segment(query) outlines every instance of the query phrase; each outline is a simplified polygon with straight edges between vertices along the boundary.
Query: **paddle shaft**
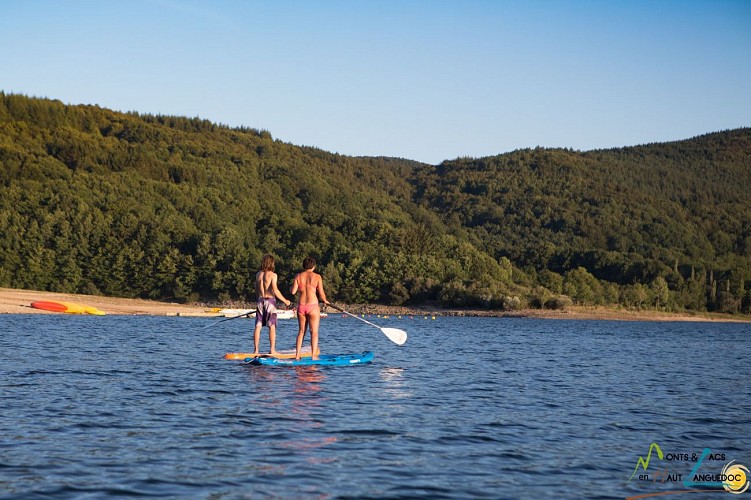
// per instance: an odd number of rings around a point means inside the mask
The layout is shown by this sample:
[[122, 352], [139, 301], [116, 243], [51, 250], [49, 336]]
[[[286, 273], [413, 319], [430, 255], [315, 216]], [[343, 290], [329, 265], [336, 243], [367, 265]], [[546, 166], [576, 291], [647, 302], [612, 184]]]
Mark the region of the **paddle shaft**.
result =
[[407, 335], [405, 331], [393, 328], [384, 328], [357, 316], [334, 305], [329, 303], [328, 305], [341, 312], [374, 327], [379, 329], [390, 340], [398, 345], [403, 345], [407, 339]]
[[332, 304], [328, 304], [332, 307], [337, 310], [352, 317], [379, 329], [383, 329], [381, 327], [375, 324], [349, 312], [342, 309]]
[[[256, 313], [256, 310], [252, 310], [249, 312], [244, 314], [229, 318], [225, 318], [225, 319], [218, 321], [221, 322], [236, 319], [244, 317], [248, 317], [251, 315]], [[293, 306], [292, 302], [289, 306]]]
[[212, 327], [222, 322], [250, 316], [250, 315], [255, 313], [255, 310], [253, 311], [236, 316], [235, 317], [225, 318], [203, 328], [205, 328]]

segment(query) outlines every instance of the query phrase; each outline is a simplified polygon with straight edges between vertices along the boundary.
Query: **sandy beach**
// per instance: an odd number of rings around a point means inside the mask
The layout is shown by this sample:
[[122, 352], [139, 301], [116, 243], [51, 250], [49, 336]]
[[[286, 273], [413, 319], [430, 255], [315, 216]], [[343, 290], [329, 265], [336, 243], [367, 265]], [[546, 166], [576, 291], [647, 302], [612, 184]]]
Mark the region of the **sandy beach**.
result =
[[54, 301], [73, 302], [95, 307], [110, 315], [147, 315], [170, 316], [217, 316], [217, 313], [208, 308], [174, 303], [137, 299], [120, 298], [27, 290], [0, 288], [0, 314], [60, 314], [32, 308], [30, 304], [35, 301]]
[[[347, 305], [339, 303], [338, 305], [355, 314], [367, 314], [383, 316], [417, 315], [436, 316], [481, 316], [504, 317], [530, 317], [552, 319], [576, 319], [638, 321], [691, 321], [714, 322], [751, 322], [751, 317], [702, 313], [669, 313], [657, 311], [635, 311], [615, 308], [574, 306], [560, 311], [528, 309], [517, 311], [458, 310], [450, 309], [394, 307], [375, 305]], [[215, 317], [220, 316], [219, 307], [211, 307], [204, 305], [190, 305], [160, 301], [61, 293], [4, 288], [0, 288], [0, 314], [60, 314], [32, 308], [31, 303], [35, 301], [56, 301], [73, 302], [95, 307], [109, 315], [197, 316]]]

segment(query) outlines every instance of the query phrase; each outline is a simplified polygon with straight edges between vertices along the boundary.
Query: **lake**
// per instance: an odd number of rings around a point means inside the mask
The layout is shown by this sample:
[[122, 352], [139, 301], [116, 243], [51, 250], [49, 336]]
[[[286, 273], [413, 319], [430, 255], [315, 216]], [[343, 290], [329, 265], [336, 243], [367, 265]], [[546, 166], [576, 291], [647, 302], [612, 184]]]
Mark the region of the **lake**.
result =
[[[410, 336], [404, 347], [392, 344], [378, 329], [339, 315], [322, 319], [321, 346], [324, 353], [375, 351], [373, 364], [343, 367], [263, 367], [221, 359], [226, 351], [252, 350], [251, 321], [240, 319], [216, 324], [213, 318], [129, 316], [0, 315], [0, 498], [102, 498], [121, 495], [178, 498], [535, 498], [616, 498], [674, 491], [718, 488], [684, 482], [714, 478], [731, 459], [751, 469], [751, 325], [724, 323], [670, 323], [484, 318], [367, 318], [378, 325], [404, 329]], [[293, 347], [296, 330], [294, 320], [279, 321], [278, 349]], [[723, 497], [722, 494], [676, 494], [667, 498]], [[268, 334], [264, 329], [261, 348], [268, 349]]]

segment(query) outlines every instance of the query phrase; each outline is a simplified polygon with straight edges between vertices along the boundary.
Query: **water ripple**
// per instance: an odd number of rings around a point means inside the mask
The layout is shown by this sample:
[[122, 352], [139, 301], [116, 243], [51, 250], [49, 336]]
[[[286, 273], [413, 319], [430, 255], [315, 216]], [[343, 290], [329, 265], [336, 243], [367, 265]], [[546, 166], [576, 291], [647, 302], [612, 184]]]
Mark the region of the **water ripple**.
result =
[[[747, 379], [751, 339], [747, 325], [669, 324], [462, 318], [389, 322], [410, 332], [408, 344], [396, 348], [376, 330], [345, 318], [326, 319], [321, 340], [325, 352], [376, 351], [374, 364], [347, 368], [327, 367], [273, 368], [249, 366], [220, 359], [224, 352], [248, 348], [250, 322], [226, 322], [218, 329], [205, 329], [210, 320], [188, 318], [16, 316], [0, 317], [0, 498], [105, 498], [113, 496], [147, 496], [177, 498], [624, 498], [626, 494], [655, 492], [652, 482], [627, 482], [639, 456], [656, 440], [665, 451], [689, 453], [709, 448], [747, 465], [751, 464], [749, 386], [732, 382]], [[297, 329], [283, 321], [277, 338], [281, 348], [291, 347]], [[692, 464], [671, 462], [671, 470]]]

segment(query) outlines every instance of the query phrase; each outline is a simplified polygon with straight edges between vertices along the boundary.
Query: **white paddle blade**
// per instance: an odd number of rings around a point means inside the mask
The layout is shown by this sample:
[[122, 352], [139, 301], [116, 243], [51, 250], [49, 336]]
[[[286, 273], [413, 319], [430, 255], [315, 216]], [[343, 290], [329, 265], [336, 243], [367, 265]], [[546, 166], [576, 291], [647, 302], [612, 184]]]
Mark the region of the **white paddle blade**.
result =
[[407, 338], [407, 333], [403, 330], [392, 328], [381, 328], [381, 330], [390, 340], [398, 345], [402, 345], [406, 342]]

